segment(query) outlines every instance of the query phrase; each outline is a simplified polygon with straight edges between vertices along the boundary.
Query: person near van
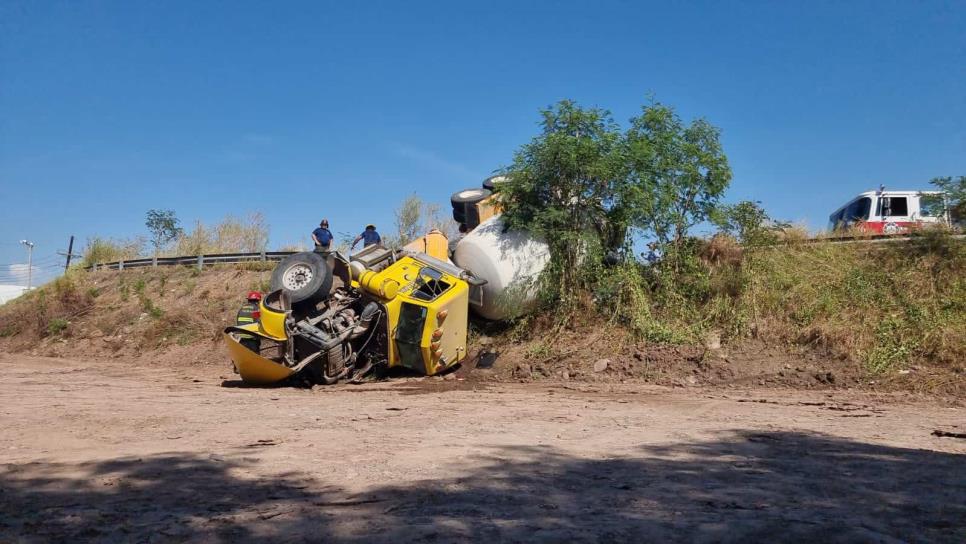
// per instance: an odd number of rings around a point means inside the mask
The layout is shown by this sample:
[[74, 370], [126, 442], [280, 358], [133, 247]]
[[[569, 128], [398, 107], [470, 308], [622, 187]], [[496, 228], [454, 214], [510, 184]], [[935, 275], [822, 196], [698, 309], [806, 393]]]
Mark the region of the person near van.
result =
[[649, 265], [653, 265], [657, 264], [660, 259], [660, 252], [658, 248], [658, 244], [655, 242], [651, 242], [647, 244], [648, 251], [645, 257], [646, 260]]
[[376, 226], [373, 224], [368, 224], [363, 232], [354, 239], [351, 245], [351, 249], [354, 249], [357, 244], [360, 240], [364, 240], [364, 247], [368, 247], [375, 244], [381, 244], [381, 238], [376, 230]]
[[330, 250], [332, 241], [334, 237], [329, 229], [329, 224], [327, 219], [323, 219], [320, 224], [319, 228], [317, 228], [312, 232], [312, 236], [315, 246], [315, 252], [327, 252]]

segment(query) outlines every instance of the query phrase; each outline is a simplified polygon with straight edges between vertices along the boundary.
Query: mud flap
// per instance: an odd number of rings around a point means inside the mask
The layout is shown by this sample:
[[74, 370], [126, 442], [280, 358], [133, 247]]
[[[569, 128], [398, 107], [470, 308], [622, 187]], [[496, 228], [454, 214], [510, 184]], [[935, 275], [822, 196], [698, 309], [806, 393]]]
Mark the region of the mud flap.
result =
[[295, 370], [266, 358], [242, 345], [231, 333], [247, 334], [254, 333], [258, 336], [272, 340], [278, 340], [273, 338], [259, 334], [257, 330], [257, 324], [240, 327], [230, 327], [226, 329], [224, 335], [230, 356], [240, 376], [244, 382], [257, 385], [266, 385], [279, 382], [293, 375]]

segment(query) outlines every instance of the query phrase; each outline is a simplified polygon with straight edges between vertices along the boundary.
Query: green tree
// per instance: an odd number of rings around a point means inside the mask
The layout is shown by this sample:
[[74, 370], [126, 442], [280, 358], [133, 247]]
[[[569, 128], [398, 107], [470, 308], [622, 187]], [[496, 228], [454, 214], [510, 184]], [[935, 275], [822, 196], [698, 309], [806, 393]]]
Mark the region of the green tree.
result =
[[629, 210], [633, 215], [637, 226], [652, 233], [663, 249], [670, 245], [679, 246], [692, 228], [710, 218], [731, 180], [732, 173], [720, 142], [720, 130], [703, 119], [698, 119], [686, 126], [671, 107], [658, 103], [653, 103], [643, 108], [642, 115], [631, 119], [631, 126], [626, 135], [630, 168], [634, 189], [630, 194], [634, 197]]
[[552, 258], [545, 283], [549, 288], [551, 297], [569, 304], [588, 279], [586, 267], [607, 242], [624, 243], [624, 233], [611, 234], [622, 226], [624, 214], [621, 196], [627, 179], [623, 137], [608, 111], [596, 108], [584, 109], [569, 99], [542, 111], [542, 133], [518, 150], [513, 163], [506, 171], [509, 181], [500, 185], [506, 227], [527, 230], [546, 240], [550, 247]]
[[689, 229], [709, 219], [730, 181], [731, 172], [720, 143], [719, 130], [701, 118], [686, 126], [671, 108], [657, 102], [644, 107], [624, 133], [606, 110], [595, 108], [586, 109], [567, 99], [542, 111], [542, 133], [515, 153], [514, 163], [503, 171], [509, 180], [499, 186], [507, 227], [524, 229], [544, 238], [550, 246], [552, 258], [544, 278], [545, 292], [553, 300], [571, 302], [596, 281], [600, 256], [630, 246], [632, 229], [651, 234], [659, 242], [665, 255], [683, 252]]
[[151, 233], [151, 244], [153, 245], [156, 255], [172, 241], [179, 237], [184, 230], [179, 226], [179, 221], [173, 210], [164, 210], [152, 209], [147, 212], [146, 217], [146, 225]]
[[758, 201], [742, 201], [736, 204], [720, 206], [712, 213], [710, 219], [716, 225], [725, 233], [733, 236], [746, 245], [758, 245], [776, 242], [778, 232], [790, 226], [787, 222], [776, 221], [769, 217]]
[[966, 176], [947, 176], [934, 178], [929, 182], [934, 186], [945, 193], [945, 197], [943, 205], [950, 213], [954, 224], [959, 224], [966, 223]]

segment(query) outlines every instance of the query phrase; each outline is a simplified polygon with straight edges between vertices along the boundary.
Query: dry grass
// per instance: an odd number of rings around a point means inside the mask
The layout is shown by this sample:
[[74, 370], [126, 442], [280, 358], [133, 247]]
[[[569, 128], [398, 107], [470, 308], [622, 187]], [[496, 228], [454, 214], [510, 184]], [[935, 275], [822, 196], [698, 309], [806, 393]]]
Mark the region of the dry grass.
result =
[[0, 336], [5, 337], [24, 335], [36, 338], [43, 338], [51, 336], [68, 336], [71, 331], [70, 324], [77, 319], [81, 319], [93, 309], [97, 292], [86, 287], [84, 271], [74, 271], [61, 277], [40, 288], [32, 291], [0, 307]]
[[[205, 254], [238, 253], [242, 252], [253, 253], [266, 249], [268, 243], [269, 229], [262, 214], [255, 212], [241, 218], [229, 215], [217, 224], [209, 227], [197, 220], [193, 229], [184, 233], [169, 247], [160, 252], [160, 256], [187, 256]], [[129, 239], [114, 239], [95, 237], [89, 239], [83, 251], [83, 259], [81, 267], [97, 263], [105, 263], [142, 258], [152, 254], [142, 236]]]
[[779, 241], [788, 243], [803, 242], [813, 237], [805, 225], [797, 224], [793, 224], [776, 232], [777, 238]]
[[80, 268], [93, 264], [135, 259], [142, 255], [146, 246], [145, 238], [119, 239], [111, 239], [98, 237], [88, 238], [84, 251]]
[[[43, 354], [94, 357], [107, 355], [146, 356], [176, 346], [197, 345], [200, 353], [221, 346], [210, 343], [233, 318], [249, 289], [266, 285], [270, 273], [262, 267], [255, 271], [226, 265], [200, 272], [193, 268], [174, 267], [92, 272], [76, 271], [0, 307], [0, 335], [1, 347], [10, 351], [29, 351]], [[71, 338], [66, 345], [60, 340]]]
[[700, 256], [707, 265], [712, 267], [725, 266], [734, 266], [741, 263], [743, 256], [743, 249], [737, 240], [733, 237], [729, 235], [720, 233], [713, 236], [704, 247], [701, 251]]
[[211, 227], [206, 227], [201, 221], [197, 221], [193, 229], [180, 237], [172, 248], [165, 253], [172, 256], [246, 252], [252, 253], [264, 250], [268, 244], [269, 229], [262, 214], [256, 212], [250, 214], [244, 218], [240, 218], [230, 215], [226, 216], [221, 222]]

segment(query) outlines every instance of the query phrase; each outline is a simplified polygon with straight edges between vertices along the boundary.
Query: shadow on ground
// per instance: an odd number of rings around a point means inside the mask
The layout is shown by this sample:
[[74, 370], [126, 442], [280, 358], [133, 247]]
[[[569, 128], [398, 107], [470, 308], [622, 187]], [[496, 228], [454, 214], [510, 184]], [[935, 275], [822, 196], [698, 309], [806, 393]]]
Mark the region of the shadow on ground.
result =
[[809, 434], [734, 432], [713, 441], [641, 448], [634, 456], [605, 459], [574, 458], [557, 449], [540, 447], [495, 448], [483, 457], [455, 460], [426, 459], [426, 463], [459, 463], [460, 477], [375, 487], [363, 496], [351, 496], [306, 474], [271, 474], [271, 467], [260, 464], [249, 449], [225, 457], [170, 454], [140, 459], [126, 458], [90, 464], [10, 463], [0, 468], [0, 541], [141, 541], [156, 542], [209, 541], [334, 541], [629, 542], [662, 541], [701, 542], [824, 542], [966, 542], [966, 455], [886, 447]]

